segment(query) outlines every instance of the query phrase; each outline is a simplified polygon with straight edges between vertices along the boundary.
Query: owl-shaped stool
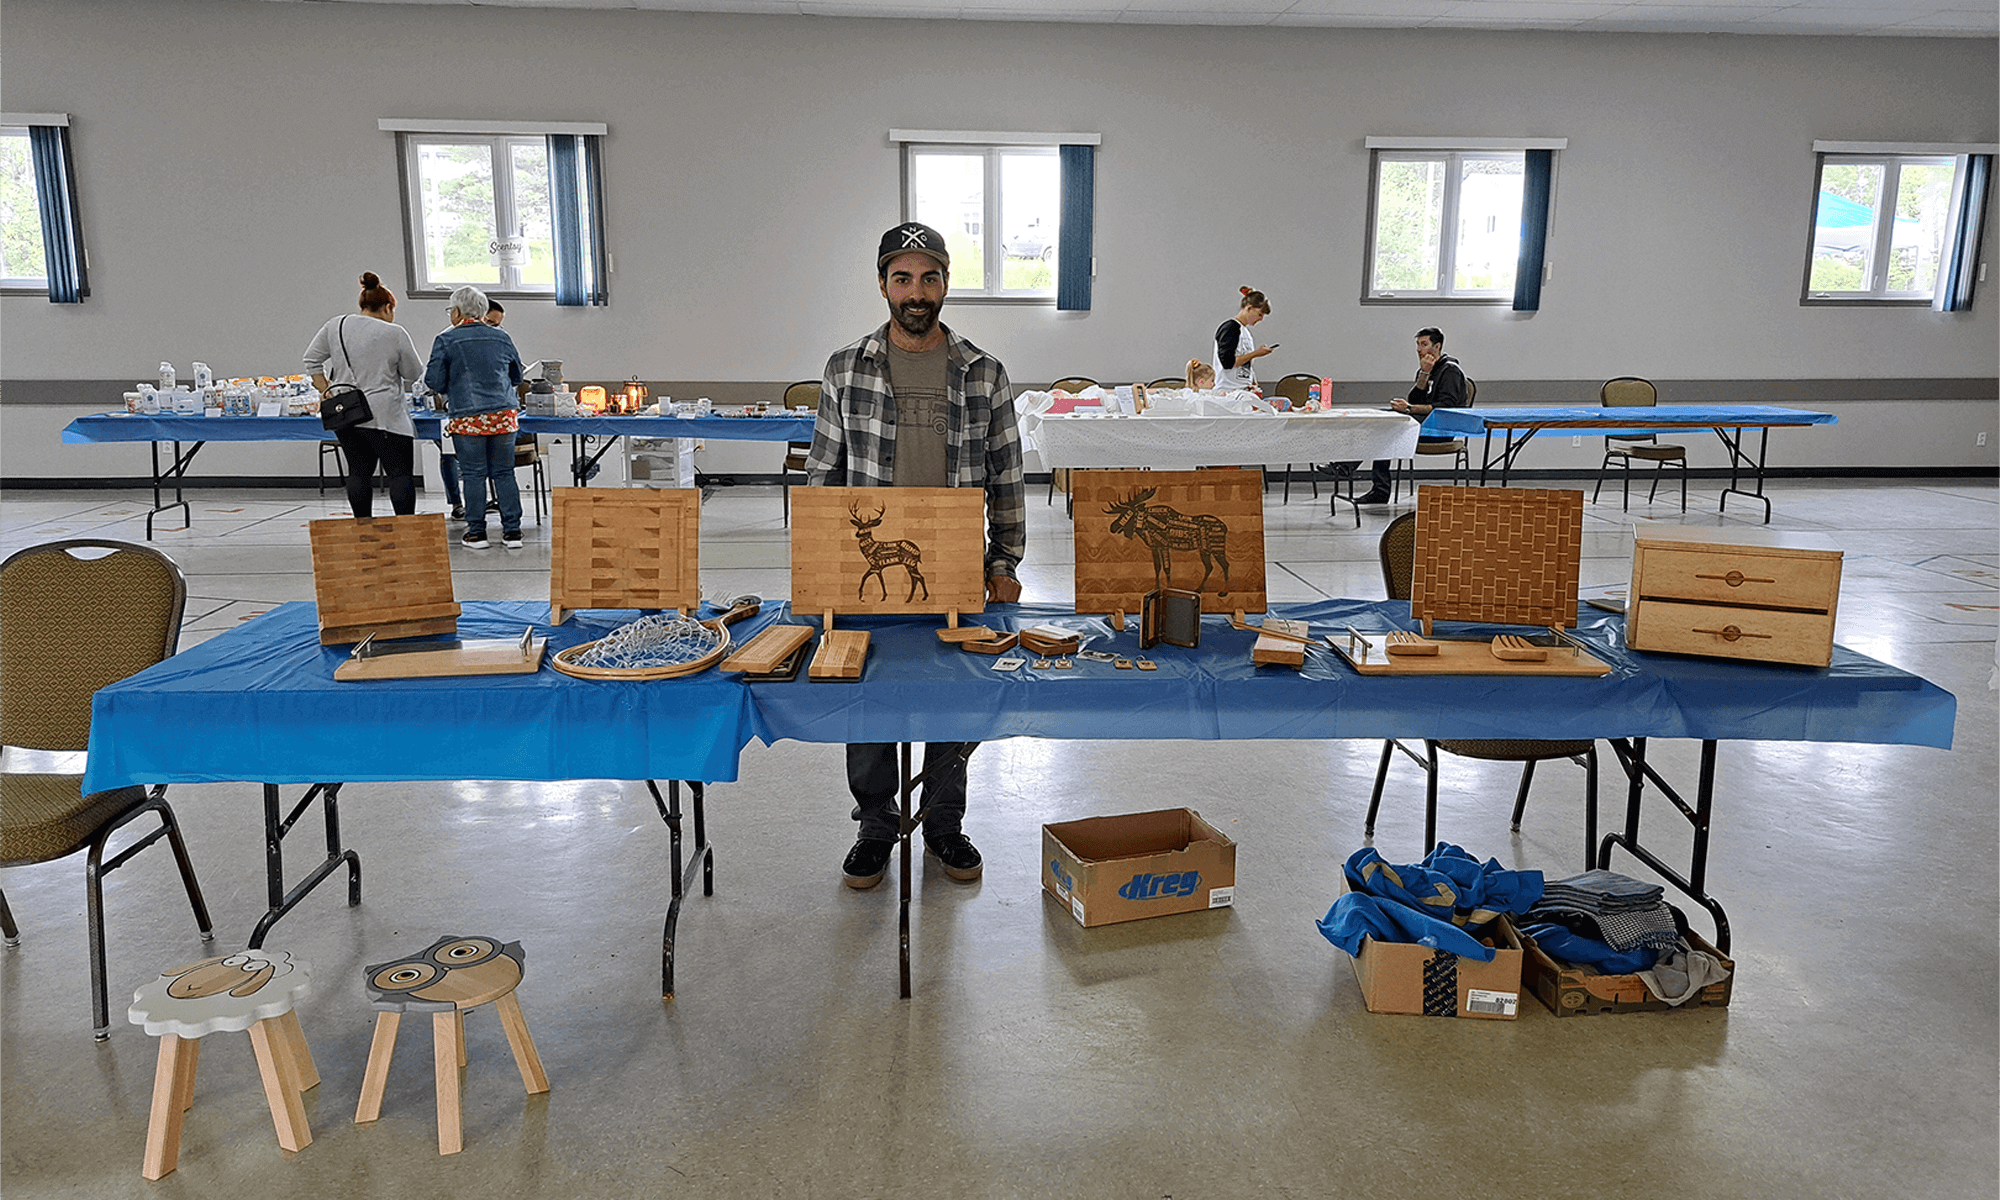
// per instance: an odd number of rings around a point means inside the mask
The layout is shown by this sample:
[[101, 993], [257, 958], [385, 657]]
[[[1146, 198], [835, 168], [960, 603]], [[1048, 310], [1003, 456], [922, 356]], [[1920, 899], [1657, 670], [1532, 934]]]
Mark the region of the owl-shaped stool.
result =
[[282, 950], [255, 949], [176, 966], [135, 991], [127, 1018], [160, 1041], [142, 1175], [155, 1181], [176, 1170], [184, 1114], [192, 1107], [200, 1037], [219, 1031], [248, 1031], [279, 1142], [283, 1149], [298, 1152], [312, 1141], [301, 1093], [321, 1082], [293, 1007], [310, 989], [310, 965]]
[[463, 1148], [459, 1068], [465, 1065], [464, 1014], [491, 1001], [497, 1011], [529, 1094], [548, 1092], [549, 1085], [514, 992], [524, 975], [525, 955], [520, 943], [475, 936], [445, 936], [419, 954], [365, 968], [364, 985], [379, 1013], [355, 1119], [358, 1124], [378, 1120], [401, 1016], [406, 1012], [431, 1013], [433, 1021], [439, 1153], [456, 1154]]

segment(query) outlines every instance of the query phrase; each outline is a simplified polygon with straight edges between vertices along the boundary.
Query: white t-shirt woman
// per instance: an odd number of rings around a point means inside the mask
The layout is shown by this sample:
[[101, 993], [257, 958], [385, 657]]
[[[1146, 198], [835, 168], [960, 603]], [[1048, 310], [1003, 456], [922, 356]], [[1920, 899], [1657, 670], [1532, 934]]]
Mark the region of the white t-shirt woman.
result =
[[1262, 292], [1246, 287], [1240, 288], [1242, 302], [1236, 317], [1221, 324], [1216, 331], [1213, 364], [1216, 387], [1228, 391], [1236, 390], [1259, 391], [1252, 362], [1276, 349], [1276, 344], [1258, 347], [1250, 330], [1270, 313], [1270, 305]]

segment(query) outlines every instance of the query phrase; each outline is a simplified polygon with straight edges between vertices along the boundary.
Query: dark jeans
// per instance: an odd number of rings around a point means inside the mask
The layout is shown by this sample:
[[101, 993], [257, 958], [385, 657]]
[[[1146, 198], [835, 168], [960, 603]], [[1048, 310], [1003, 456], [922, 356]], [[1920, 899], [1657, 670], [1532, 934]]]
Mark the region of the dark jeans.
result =
[[350, 427], [336, 431], [336, 437], [346, 459], [347, 471], [345, 489], [353, 516], [358, 519], [370, 519], [372, 515], [373, 479], [379, 464], [387, 479], [389, 498], [395, 515], [414, 514], [416, 505], [416, 483], [413, 474], [414, 438], [373, 428]]
[[[1386, 494], [1391, 490], [1391, 460], [1376, 460], [1371, 464], [1370, 481], [1370, 491]], [[1350, 471], [1358, 466], [1360, 462], [1356, 460], [1331, 464], [1336, 468], [1343, 471]]]
[[[858, 807], [861, 838], [891, 840], [900, 838], [900, 757], [897, 743], [848, 744], [847, 767], [850, 789]], [[925, 780], [921, 801], [926, 810], [924, 826], [925, 837], [934, 838], [960, 832], [966, 806], [967, 776], [965, 757], [978, 743], [926, 743], [923, 750]]]
[[515, 472], [515, 433], [489, 435], [451, 435], [459, 462], [468, 535], [484, 535], [486, 519], [486, 485], [490, 479], [499, 506], [503, 533], [518, 533], [522, 524], [522, 509]]
[[461, 504], [459, 476], [454, 448], [448, 441], [442, 439], [436, 443], [440, 450], [440, 472], [443, 490], [447, 503], [455, 507]]

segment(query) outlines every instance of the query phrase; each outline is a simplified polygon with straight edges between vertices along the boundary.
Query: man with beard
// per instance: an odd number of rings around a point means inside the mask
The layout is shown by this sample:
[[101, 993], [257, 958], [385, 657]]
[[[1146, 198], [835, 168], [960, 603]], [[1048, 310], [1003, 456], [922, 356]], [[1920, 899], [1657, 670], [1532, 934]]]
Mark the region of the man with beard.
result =
[[[1016, 602], [1022, 589], [1014, 574], [1025, 550], [1025, 503], [1021, 445], [1008, 377], [1001, 363], [938, 321], [948, 287], [949, 255], [941, 233], [911, 221], [888, 230], [878, 245], [878, 286], [892, 317], [885, 325], [832, 355], [824, 371], [821, 399], [807, 471], [810, 486], [983, 487], [989, 526], [985, 560], [987, 598], [992, 602]], [[899, 771], [895, 742], [848, 745], [847, 769], [860, 835], [843, 862], [845, 883], [866, 889], [880, 883], [900, 834]], [[966, 804], [966, 759], [978, 743], [926, 743], [924, 759], [924, 841], [950, 878], [976, 880], [984, 869], [980, 854], [960, 828]]]

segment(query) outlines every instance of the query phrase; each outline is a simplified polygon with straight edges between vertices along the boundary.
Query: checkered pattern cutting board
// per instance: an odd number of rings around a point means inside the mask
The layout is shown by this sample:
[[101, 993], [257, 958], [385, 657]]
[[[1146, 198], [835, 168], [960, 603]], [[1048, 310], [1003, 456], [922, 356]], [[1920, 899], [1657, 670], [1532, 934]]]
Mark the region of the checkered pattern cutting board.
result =
[[1419, 619], [1568, 627], [1576, 625], [1582, 513], [1582, 491], [1546, 489], [1427, 487], [1419, 489], [1411, 615]]

